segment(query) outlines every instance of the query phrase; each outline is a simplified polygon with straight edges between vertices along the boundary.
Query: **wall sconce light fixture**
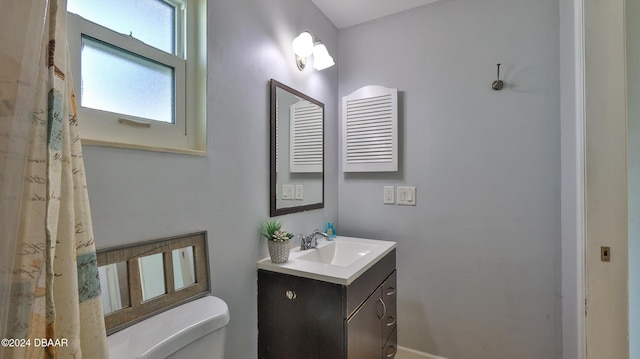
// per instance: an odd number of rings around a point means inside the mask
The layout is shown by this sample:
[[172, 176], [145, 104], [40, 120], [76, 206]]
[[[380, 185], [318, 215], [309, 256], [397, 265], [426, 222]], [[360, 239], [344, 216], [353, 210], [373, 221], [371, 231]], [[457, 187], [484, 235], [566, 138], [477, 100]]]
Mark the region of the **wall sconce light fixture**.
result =
[[307, 59], [309, 56], [313, 55], [314, 59], [313, 67], [319, 71], [335, 65], [333, 58], [329, 54], [325, 45], [309, 32], [303, 32], [293, 40], [293, 47], [296, 58], [296, 63], [299, 70], [301, 71], [306, 67]]

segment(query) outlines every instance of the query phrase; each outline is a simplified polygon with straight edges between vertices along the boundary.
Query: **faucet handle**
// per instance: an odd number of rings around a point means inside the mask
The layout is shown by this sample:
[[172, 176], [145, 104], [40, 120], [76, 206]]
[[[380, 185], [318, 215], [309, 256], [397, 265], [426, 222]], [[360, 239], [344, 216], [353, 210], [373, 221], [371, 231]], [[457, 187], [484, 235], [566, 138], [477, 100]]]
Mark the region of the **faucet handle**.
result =
[[297, 234], [292, 238], [300, 238], [300, 248], [301, 250], [305, 250], [309, 248], [310, 237], [306, 236], [302, 234]]

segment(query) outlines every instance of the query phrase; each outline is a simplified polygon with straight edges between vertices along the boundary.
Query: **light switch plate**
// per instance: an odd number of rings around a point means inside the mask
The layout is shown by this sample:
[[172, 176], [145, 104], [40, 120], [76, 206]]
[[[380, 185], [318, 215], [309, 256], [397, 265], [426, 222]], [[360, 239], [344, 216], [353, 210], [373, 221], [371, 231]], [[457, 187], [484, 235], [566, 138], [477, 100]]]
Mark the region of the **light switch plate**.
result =
[[395, 198], [394, 194], [395, 190], [394, 186], [384, 186], [383, 196], [384, 204], [395, 204]]
[[304, 198], [303, 185], [295, 185], [295, 199], [298, 200], [303, 200]]
[[416, 206], [416, 191], [415, 187], [397, 187], [397, 204], [401, 205]]
[[416, 204], [416, 191], [415, 187], [406, 187], [406, 200], [405, 204], [408, 205], [415, 206]]
[[294, 185], [283, 185], [282, 188], [282, 199], [285, 200], [293, 200], [294, 198]]

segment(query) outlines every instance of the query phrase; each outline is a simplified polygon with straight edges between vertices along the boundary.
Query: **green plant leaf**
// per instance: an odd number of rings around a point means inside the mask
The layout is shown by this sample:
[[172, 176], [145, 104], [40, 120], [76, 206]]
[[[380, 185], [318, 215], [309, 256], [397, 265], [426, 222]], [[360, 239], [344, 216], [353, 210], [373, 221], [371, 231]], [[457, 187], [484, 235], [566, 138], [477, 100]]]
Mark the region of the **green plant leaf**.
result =
[[267, 239], [272, 240], [275, 232], [280, 230], [282, 226], [282, 222], [275, 220], [266, 220], [263, 224], [261, 231], [261, 235]]

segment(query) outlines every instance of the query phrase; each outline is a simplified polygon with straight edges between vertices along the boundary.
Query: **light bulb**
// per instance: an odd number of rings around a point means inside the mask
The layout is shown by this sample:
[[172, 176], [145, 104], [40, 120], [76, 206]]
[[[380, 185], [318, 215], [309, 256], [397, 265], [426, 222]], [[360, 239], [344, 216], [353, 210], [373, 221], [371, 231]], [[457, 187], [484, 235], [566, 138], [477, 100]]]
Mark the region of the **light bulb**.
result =
[[293, 40], [293, 49], [295, 54], [301, 57], [308, 57], [313, 53], [314, 47], [312, 35], [308, 32], [303, 32]]
[[319, 71], [335, 65], [333, 58], [329, 55], [328, 51], [325, 45], [321, 43], [317, 43], [313, 49], [314, 61], [313, 65], [315, 69]]

